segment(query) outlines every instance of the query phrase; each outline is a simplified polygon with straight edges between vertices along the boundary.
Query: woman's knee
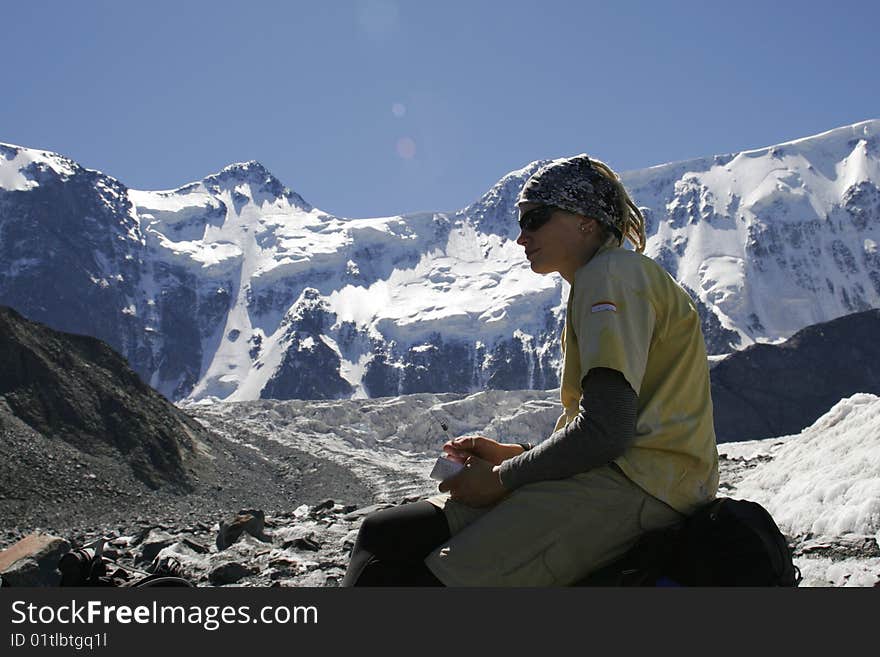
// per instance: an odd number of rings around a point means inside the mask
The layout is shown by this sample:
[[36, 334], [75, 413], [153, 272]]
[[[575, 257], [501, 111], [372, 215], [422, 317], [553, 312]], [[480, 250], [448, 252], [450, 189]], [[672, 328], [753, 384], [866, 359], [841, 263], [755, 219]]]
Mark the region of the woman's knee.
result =
[[393, 507], [372, 512], [363, 519], [357, 537], [358, 546], [373, 553], [381, 551], [381, 547], [389, 541], [389, 533], [393, 533], [395, 528], [395, 511], [398, 507]]
[[449, 537], [448, 526], [441, 511], [429, 503], [422, 501], [373, 512], [364, 518], [358, 533], [356, 547], [382, 558], [408, 559], [421, 557]]

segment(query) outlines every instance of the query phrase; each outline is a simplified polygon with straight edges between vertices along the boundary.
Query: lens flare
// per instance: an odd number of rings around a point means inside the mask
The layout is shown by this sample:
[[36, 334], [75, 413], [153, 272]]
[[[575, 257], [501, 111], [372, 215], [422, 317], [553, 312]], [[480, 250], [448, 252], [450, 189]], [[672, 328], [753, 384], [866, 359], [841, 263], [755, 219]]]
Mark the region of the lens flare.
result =
[[416, 143], [411, 137], [403, 137], [397, 140], [396, 149], [399, 156], [404, 159], [413, 159], [416, 154]]

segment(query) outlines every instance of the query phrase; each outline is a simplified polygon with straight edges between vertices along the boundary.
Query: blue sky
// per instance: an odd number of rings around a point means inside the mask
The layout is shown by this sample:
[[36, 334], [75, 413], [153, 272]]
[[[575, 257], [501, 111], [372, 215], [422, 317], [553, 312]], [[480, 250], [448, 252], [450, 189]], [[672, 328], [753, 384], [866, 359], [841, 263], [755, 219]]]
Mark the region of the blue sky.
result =
[[355, 0], [312, 2], [92, 1], [2, 0], [4, 29], [0, 114], [0, 141], [59, 152], [139, 189], [170, 189], [201, 178], [232, 162], [256, 159], [316, 207], [341, 216], [365, 217], [428, 210], [455, 210], [475, 200], [503, 175], [534, 160], [586, 152], [622, 171], [678, 160], [769, 145], [880, 116], [880, 86], [877, 81], [880, 3], [839, 0], [835, 2], [627, 2]]

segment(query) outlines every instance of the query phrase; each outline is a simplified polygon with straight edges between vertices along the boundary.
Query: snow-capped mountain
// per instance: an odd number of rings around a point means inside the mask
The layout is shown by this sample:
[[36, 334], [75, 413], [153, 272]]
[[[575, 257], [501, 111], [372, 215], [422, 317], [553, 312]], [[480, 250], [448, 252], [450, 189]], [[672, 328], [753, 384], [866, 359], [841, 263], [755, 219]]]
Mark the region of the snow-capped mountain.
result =
[[738, 347], [757, 341], [777, 341], [791, 335], [798, 328], [877, 306], [880, 299], [880, 256], [877, 249], [880, 220], [880, 120], [861, 123], [767, 148], [650, 168], [621, 176], [637, 203], [648, 208], [648, 254], [657, 259], [677, 279], [696, 292], [702, 302], [709, 306], [724, 328], [735, 332], [730, 345]]
[[[558, 386], [559, 338], [567, 288], [561, 278], [533, 275], [517, 244], [514, 200], [523, 182], [541, 162], [507, 174], [478, 201], [456, 212], [355, 219], [330, 216], [307, 203], [256, 162], [232, 165], [215, 175], [170, 191], [138, 191], [53, 153], [3, 144], [0, 148], [0, 302], [58, 329], [95, 335], [121, 351], [145, 380], [172, 399], [339, 398], [482, 389], [545, 389]], [[710, 353], [726, 353], [753, 343], [783, 340], [805, 326], [880, 305], [880, 121], [868, 121], [783, 145], [623, 173], [623, 180], [648, 219], [648, 252], [689, 289], [699, 308]]]

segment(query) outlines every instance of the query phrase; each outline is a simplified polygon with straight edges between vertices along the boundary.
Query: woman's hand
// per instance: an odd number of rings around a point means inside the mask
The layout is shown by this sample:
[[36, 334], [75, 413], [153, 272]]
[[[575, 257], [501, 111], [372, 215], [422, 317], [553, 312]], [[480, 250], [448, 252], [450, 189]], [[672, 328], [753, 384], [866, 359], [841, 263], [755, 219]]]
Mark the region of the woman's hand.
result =
[[482, 507], [492, 505], [504, 497], [508, 492], [501, 482], [497, 467], [485, 460], [474, 456], [469, 456], [464, 463], [464, 468], [456, 475], [440, 483], [439, 488], [440, 492], [450, 492], [451, 499], [473, 507]]
[[468, 457], [474, 456], [493, 465], [500, 465], [503, 461], [516, 456], [523, 452], [523, 448], [516, 444], [504, 444], [482, 436], [465, 436], [448, 441], [443, 445], [443, 449], [450, 459], [458, 463], [465, 463]]

